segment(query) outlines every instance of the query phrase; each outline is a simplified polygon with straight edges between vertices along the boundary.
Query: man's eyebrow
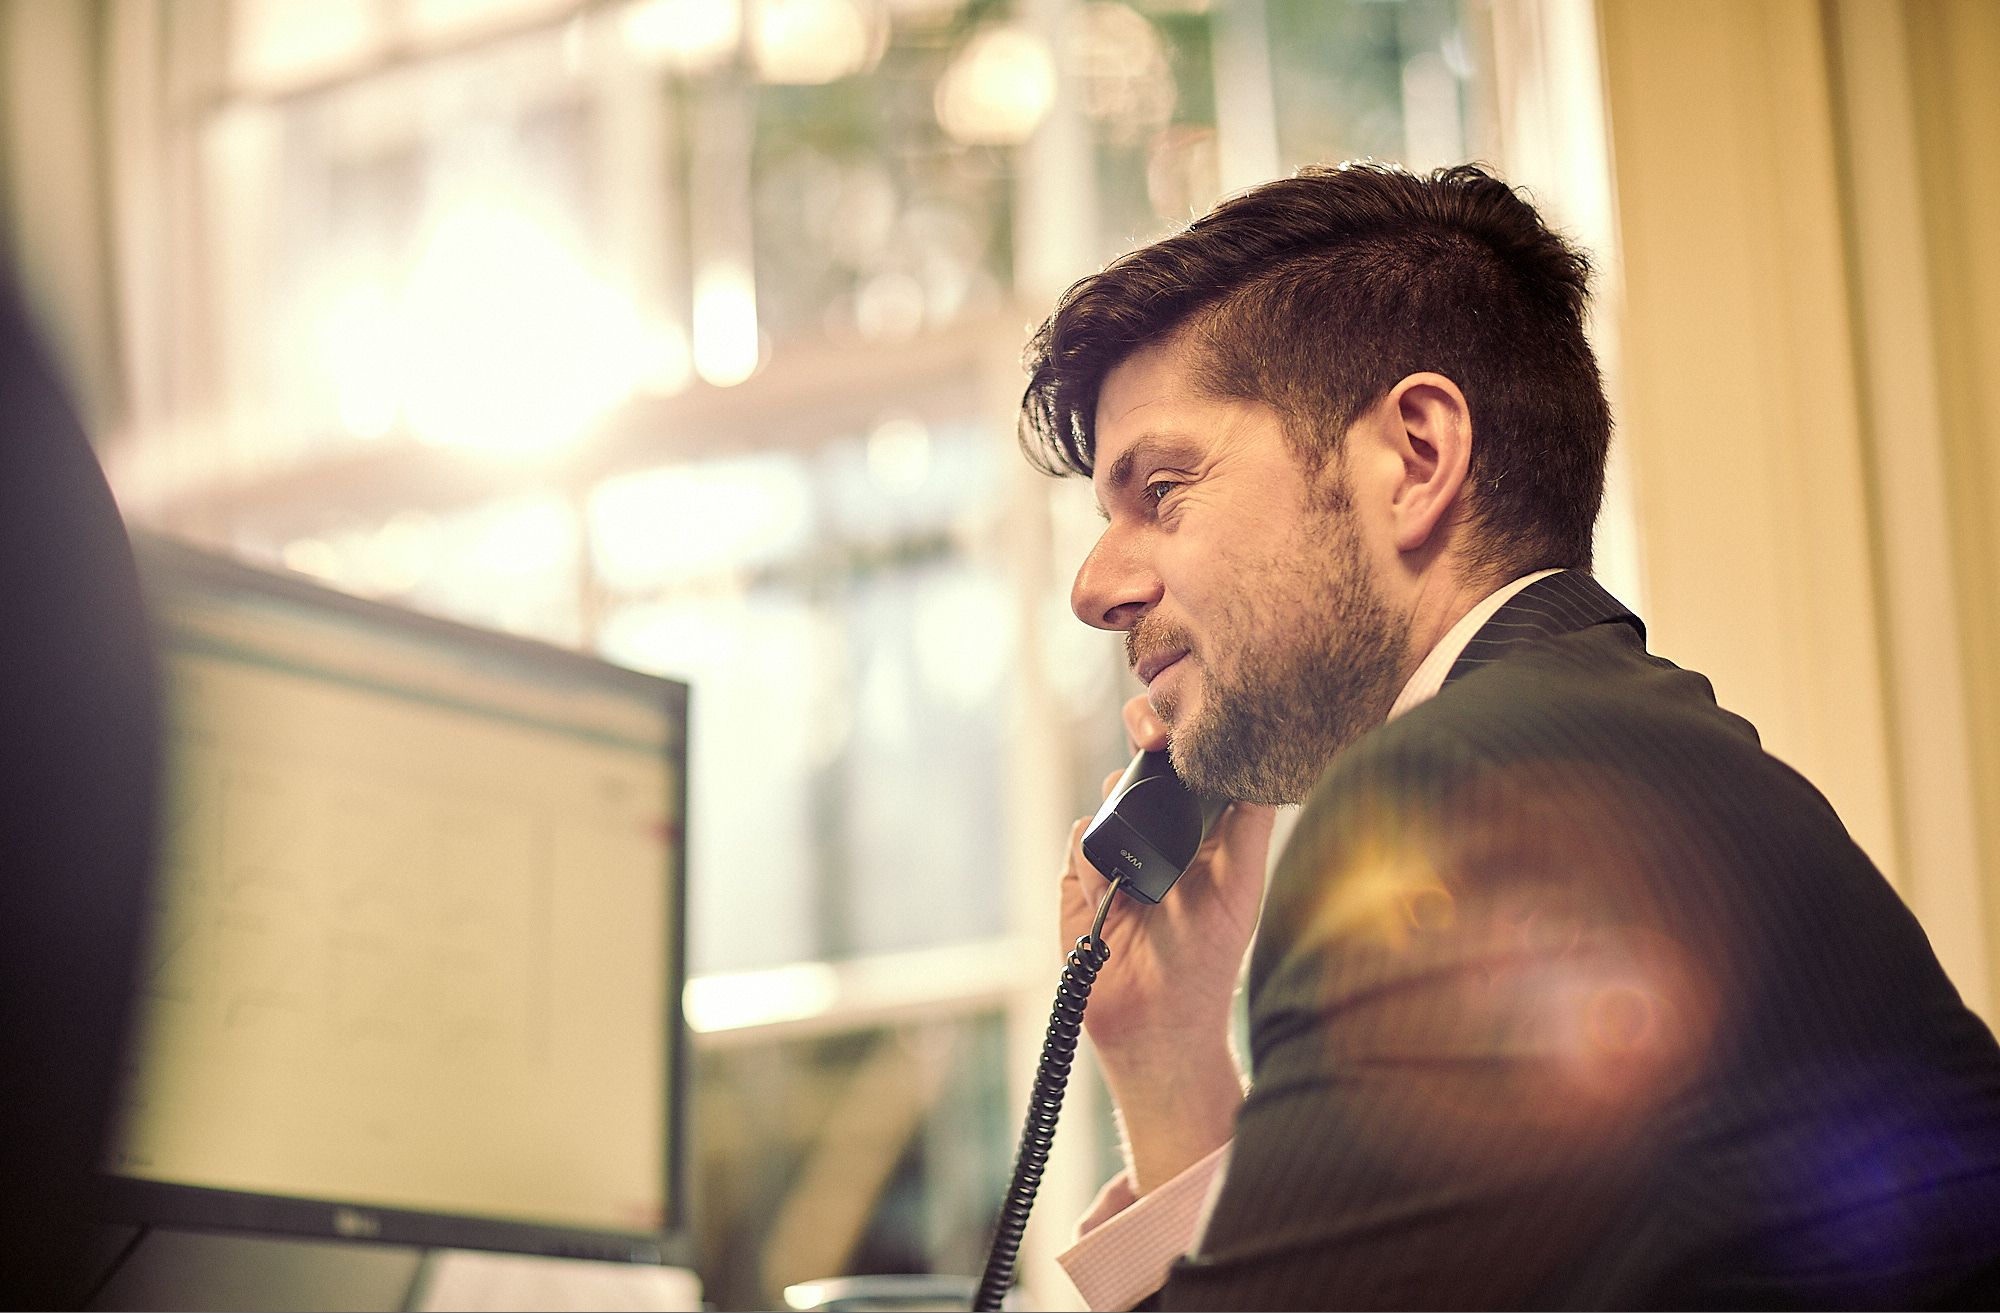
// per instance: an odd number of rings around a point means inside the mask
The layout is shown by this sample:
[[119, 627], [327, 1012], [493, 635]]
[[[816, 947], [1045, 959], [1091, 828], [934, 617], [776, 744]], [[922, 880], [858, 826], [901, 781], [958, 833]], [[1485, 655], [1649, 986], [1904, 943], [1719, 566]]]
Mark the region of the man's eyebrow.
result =
[[[1105, 486], [1112, 495], [1120, 494], [1134, 479], [1142, 459], [1150, 463], [1161, 461], [1178, 462], [1187, 460], [1199, 453], [1199, 445], [1189, 436], [1170, 432], [1140, 434], [1112, 464], [1105, 474]], [[1109, 520], [1109, 513], [1103, 502], [1098, 501], [1097, 510], [1099, 517]]]

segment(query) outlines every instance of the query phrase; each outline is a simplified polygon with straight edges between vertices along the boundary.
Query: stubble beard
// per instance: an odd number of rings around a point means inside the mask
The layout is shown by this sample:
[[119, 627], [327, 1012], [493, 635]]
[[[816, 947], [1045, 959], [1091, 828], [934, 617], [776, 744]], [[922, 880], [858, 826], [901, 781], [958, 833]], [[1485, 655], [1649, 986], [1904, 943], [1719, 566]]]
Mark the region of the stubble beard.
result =
[[[1170, 727], [1170, 756], [1181, 777], [1197, 792], [1224, 798], [1275, 804], [1302, 803], [1336, 754], [1385, 720], [1401, 680], [1409, 634], [1366, 575], [1360, 539], [1350, 523], [1332, 520], [1319, 569], [1300, 567], [1261, 597], [1242, 596], [1210, 631], [1210, 639], [1238, 644], [1223, 665], [1193, 650], [1191, 636], [1177, 626], [1140, 627], [1127, 635], [1133, 651], [1183, 646], [1200, 677], [1202, 699], [1192, 714], [1177, 718], [1173, 702], [1156, 708]], [[1289, 619], [1293, 626], [1289, 642], [1273, 628]]]

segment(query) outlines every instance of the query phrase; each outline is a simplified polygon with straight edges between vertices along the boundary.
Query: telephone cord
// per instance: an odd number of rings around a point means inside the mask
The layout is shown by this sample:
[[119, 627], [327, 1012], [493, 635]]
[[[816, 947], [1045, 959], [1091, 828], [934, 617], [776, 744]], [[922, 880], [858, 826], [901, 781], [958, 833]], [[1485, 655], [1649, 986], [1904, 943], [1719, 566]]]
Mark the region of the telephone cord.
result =
[[1010, 1286], [1022, 1238], [1048, 1160], [1081, 1029], [1081, 1021], [1093, 984], [1111, 953], [1101, 935], [1107, 914], [1123, 879], [1113, 879], [1098, 907], [1091, 931], [1078, 939], [1066, 959], [1030, 1097], [1018, 1154], [982, 1280], [972, 1306], [972, 1310], [999, 1310]]

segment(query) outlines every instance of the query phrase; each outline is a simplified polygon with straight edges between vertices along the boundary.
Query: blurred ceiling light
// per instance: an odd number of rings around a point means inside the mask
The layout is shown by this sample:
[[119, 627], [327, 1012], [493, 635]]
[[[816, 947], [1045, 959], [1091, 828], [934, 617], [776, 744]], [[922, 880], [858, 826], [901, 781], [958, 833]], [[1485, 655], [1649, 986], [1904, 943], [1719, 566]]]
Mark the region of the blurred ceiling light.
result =
[[383, 37], [380, 15], [370, 5], [333, 3], [300, 4], [295, 0], [238, 0], [228, 8], [230, 74], [239, 87], [282, 87], [329, 74], [361, 62], [376, 51]]
[[[577, 519], [568, 504], [553, 496], [533, 496], [488, 506], [468, 517], [458, 528], [458, 563], [490, 584], [535, 579], [564, 573], [564, 562], [574, 559], [578, 533]], [[484, 590], [489, 601], [497, 600], [503, 589], [488, 586]]]
[[635, 372], [637, 385], [649, 393], [662, 396], [677, 394], [687, 388], [694, 378], [692, 348], [688, 332], [678, 322], [662, 321], [645, 330], [639, 343], [640, 352]]
[[1113, 0], [1090, 0], [1072, 16], [1066, 42], [1082, 81], [1085, 110], [1106, 125], [1114, 141], [1133, 143], [1170, 121], [1178, 94], [1165, 44], [1153, 23], [1127, 5]]
[[442, 533], [435, 519], [424, 512], [412, 510], [399, 513], [376, 530], [366, 545], [363, 564], [375, 592], [390, 594], [408, 593], [428, 579], [438, 564]]
[[701, 379], [719, 388], [737, 385], [751, 377], [759, 365], [760, 351], [755, 285], [748, 270], [732, 263], [720, 262], [703, 267], [696, 275], [693, 314], [693, 364]]
[[834, 967], [825, 963], [801, 963], [768, 970], [691, 978], [684, 987], [683, 1004], [691, 1030], [704, 1034], [816, 1017], [828, 1011], [837, 1000], [838, 982]]
[[508, 453], [546, 451], [569, 443], [631, 391], [644, 342], [631, 302], [594, 280], [562, 243], [518, 212], [493, 204], [467, 203], [450, 212], [433, 230], [404, 294], [403, 317], [407, 345], [405, 411], [414, 434], [424, 442]]
[[995, 23], [981, 29], [956, 53], [938, 84], [933, 102], [940, 124], [952, 138], [964, 144], [1009, 146], [1024, 143], [1046, 118], [1056, 94], [1056, 68], [1045, 40], [1011, 23]]
[[750, 42], [758, 72], [764, 81], [776, 84], [821, 85], [865, 71], [880, 56], [886, 34], [873, 4], [863, 5], [856, 0], [755, 0]]
[[871, 278], [857, 293], [855, 305], [856, 325], [866, 339], [873, 341], [896, 341], [912, 338], [922, 329], [926, 307], [925, 291], [921, 282], [907, 274], [889, 271]]
[[776, 456], [654, 469], [609, 479], [591, 493], [587, 514], [592, 547], [600, 574], [614, 588], [638, 593], [689, 578], [762, 565], [804, 549], [809, 538], [813, 492], [798, 462]]
[[[379, 597], [392, 590], [385, 582], [374, 558], [374, 531], [366, 527], [350, 526], [331, 534], [328, 541], [332, 556], [338, 565], [338, 574], [322, 577], [344, 591], [367, 597]], [[287, 547], [288, 556], [293, 548]]]
[[286, 568], [334, 584], [340, 583], [345, 572], [342, 553], [335, 547], [321, 538], [306, 538], [287, 543], [282, 550], [282, 561]]
[[884, 491], [898, 495], [913, 493], [922, 487], [929, 476], [931, 465], [931, 436], [928, 428], [921, 420], [912, 416], [892, 416], [881, 421], [869, 433], [866, 444], [866, 459], [871, 478]]
[[733, 59], [741, 42], [743, 25], [741, 0], [639, 0], [625, 9], [620, 26], [625, 40], [635, 55], [656, 65], [691, 74], [713, 71]]
[[627, 603], [610, 608], [598, 631], [597, 646], [607, 658], [636, 669], [685, 676], [726, 678], [737, 670], [747, 650], [744, 641], [744, 608], [740, 593], [708, 593], [669, 600]]

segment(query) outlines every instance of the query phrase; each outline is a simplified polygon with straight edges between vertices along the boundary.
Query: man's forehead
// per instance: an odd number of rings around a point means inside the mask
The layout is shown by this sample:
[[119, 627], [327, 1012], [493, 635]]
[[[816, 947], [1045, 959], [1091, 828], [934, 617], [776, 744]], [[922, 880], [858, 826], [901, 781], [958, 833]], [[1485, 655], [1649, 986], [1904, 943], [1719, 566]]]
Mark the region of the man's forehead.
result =
[[1266, 444], [1287, 447], [1282, 420], [1269, 405], [1244, 398], [1213, 395], [1186, 364], [1162, 353], [1142, 362], [1135, 354], [1117, 368], [1140, 366], [1120, 379], [1108, 375], [1097, 402], [1092, 483], [1098, 516], [1109, 520], [1109, 506], [1137, 484], [1164, 470], [1192, 472], [1211, 463], [1219, 452]]
[[1191, 353], [1175, 338], [1138, 348], [1105, 373], [1096, 397], [1094, 428], [1100, 431], [1129, 423], [1147, 409], [1192, 399], [1195, 391], [1191, 379]]
[[1187, 353], [1171, 340], [1136, 350], [1107, 373], [1097, 393], [1093, 428], [1096, 462], [1095, 482], [1101, 489], [1116, 482], [1109, 478], [1112, 471], [1128, 465], [1130, 456], [1145, 442], [1156, 442], [1168, 436], [1192, 437], [1191, 411], [1209, 400], [1194, 383], [1188, 366]]

